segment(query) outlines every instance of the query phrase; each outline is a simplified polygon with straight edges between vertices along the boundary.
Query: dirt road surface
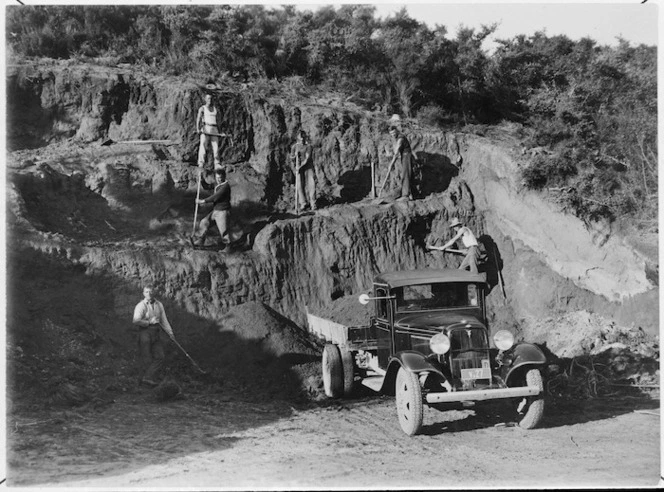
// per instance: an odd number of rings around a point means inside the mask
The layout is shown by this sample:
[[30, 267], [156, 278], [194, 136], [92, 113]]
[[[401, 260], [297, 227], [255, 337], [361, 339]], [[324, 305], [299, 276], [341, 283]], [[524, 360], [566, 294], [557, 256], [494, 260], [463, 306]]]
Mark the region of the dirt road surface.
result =
[[51, 485], [62, 487], [103, 487], [115, 490], [126, 487], [211, 488], [364, 488], [547, 487], [656, 487], [660, 478], [659, 399], [626, 397], [603, 398], [578, 402], [554, 401], [549, 405], [543, 428], [527, 431], [513, 425], [502, 415], [504, 407], [495, 404], [486, 411], [463, 409], [442, 412], [426, 408], [424, 434], [410, 438], [400, 431], [391, 397], [363, 396], [353, 400], [298, 404], [283, 400], [264, 402], [248, 399], [246, 392], [215, 394], [204, 393], [189, 395], [182, 399], [159, 403], [150, 399], [150, 390], [137, 390], [102, 408], [73, 409], [44, 415], [21, 413], [21, 419], [8, 420], [8, 485], [33, 488]]

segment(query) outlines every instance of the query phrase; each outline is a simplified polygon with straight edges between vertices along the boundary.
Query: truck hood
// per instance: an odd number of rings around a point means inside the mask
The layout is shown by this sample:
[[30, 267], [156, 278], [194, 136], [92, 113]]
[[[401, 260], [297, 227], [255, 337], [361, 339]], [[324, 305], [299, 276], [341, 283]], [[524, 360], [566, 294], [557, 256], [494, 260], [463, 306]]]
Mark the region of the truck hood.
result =
[[457, 324], [464, 327], [478, 327], [485, 328], [484, 324], [475, 316], [468, 314], [464, 314], [435, 311], [433, 312], [417, 313], [402, 315], [398, 317], [395, 323], [396, 327], [404, 329], [414, 328], [425, 330], [433, 335], [442, 332], [446, 332]]

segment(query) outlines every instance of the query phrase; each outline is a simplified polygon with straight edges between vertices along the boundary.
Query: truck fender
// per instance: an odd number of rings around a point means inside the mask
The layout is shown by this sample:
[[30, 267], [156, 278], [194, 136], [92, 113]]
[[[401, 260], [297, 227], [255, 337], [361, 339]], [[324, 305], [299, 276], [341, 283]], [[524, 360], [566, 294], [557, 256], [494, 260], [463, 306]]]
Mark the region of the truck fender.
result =
[[514, 375], [518, 373], [520, 369], [529, 366], [543, 366], [546, 362], [546, 357], [540, 348], [533, 344], [527, 343], [519, 343], [509, 350], [509, 355], [508, 356], [513, 362], [508, 366], [503, 366], [503, 379], [509, 387]]
[[389, 360], [388, 368], [381, 389], [381, 393], [393, 396], [395, 393], [395, 386], [397, 371], [402, 367], [411, 372], [418, 374], [422, 372], [430, 372], [438, 374], [443, 378], [446, 379], [443, 373], [429, 362], [425, 358], [421, 353], [413, 351], [405, 351], [397, 354]]

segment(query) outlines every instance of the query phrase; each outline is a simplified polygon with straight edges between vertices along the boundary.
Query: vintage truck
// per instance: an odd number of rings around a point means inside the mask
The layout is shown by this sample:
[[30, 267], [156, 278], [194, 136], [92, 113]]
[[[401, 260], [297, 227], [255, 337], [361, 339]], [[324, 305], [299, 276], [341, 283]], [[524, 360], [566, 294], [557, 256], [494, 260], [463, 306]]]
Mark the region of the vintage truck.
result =
[[398, 417], [402, 430], [409, 435], [416, 435], [422, 428], [424, 404], [442, 410], [453, 406], [474, 406], [488, 400], [505, 399], [512, 405], [515, 419], [522, 428], [532, 429], [540, 423], [544, 410], [544, 389], [542, 373], [547, 358], [537, 346], [527, 343], [516, 343], [512, 333], [503, 329], [493, 335], [494, 349], [490, 345], [485, 300], [487, 285], [482, 275], [456, 269], [428, 269], [385, 273], [374, 278], [372, 295], [362, 294], [358, 300], [363, 304], [374, 303], [375, 311], [367, 326], [347, 326], [307, 313], [309, 330], [327, 341], [322, 354], [322, 370], [325, 393], [332, 398], [349, 397], [358, 381], [377, 392], [395, 396]]

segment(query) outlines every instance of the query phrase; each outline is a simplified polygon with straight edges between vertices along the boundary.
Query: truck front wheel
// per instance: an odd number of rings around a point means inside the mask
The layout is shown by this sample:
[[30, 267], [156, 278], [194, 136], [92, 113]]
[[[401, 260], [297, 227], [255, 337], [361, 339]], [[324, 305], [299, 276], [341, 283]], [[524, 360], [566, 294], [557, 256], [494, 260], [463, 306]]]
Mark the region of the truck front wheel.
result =
[[331, 398], [338, 398], [342, 396], [344, 392], [344, 381], [342, 361], [340, 351], [337, 345], [331, 344], [326, 344], [323, 351], [322, 360], [322, 370], [324, 390], [326, 395]]
[[421, 388], [417, 374], [411, 372], [402, 367], [397, 372], [396, 383], [396, 404], [399, 422], [403, 431], [410, 436], [416, 435], [421, 429], [423, 421], [423, 405]]
[[529, 369], [525, 374], [525, 379], [523, 382], [525, 386], [536, 386], [540, 389], [540, 393], [535, 396], [522, 398], [515, 401], [517, 417], [519, 426], [525, 429], [533, 429], [539, 425], [543, 417], [545, 404], [544, 397], [544, 385], [540, 369]]

